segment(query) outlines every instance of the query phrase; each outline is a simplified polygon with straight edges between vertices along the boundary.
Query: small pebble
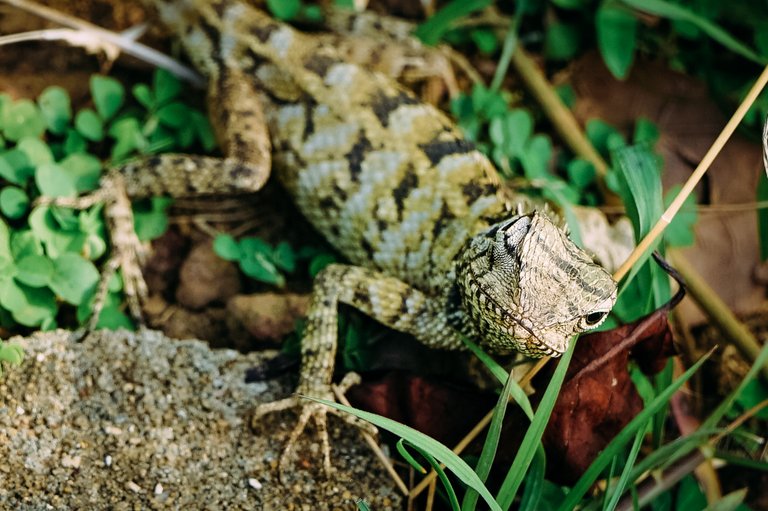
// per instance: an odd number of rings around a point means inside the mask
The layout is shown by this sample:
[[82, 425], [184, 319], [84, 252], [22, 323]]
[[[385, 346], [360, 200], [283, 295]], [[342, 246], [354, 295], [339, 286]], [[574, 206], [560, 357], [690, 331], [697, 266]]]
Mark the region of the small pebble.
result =
[[81, 463], [81, 456], [74, 456], [64, 455], [61, 462], [62, 466], [69, 468], [79, 468]]
[[104, 464], [106, 467], [110, 467], [112, 465], [112, 461], [113, 459], [111, 455], [106, 455], [104, 458]]
[[126, 488], [135, 493], [138, 493], [142, 491], [140, 486], [134, 482], [129, 480], [126, 484]]
[[154, 488], [154, 494], [157, 495], [161, 495], [163, 492], [163, 488], [162, 484], [158, 483], [157, 483]]
[[106, 433], [110, 435], [116, 435], [114, 436], [120, 435], [123, 433], [122, 429], [115, 426], [109, 425], [108, 425], [104, 427], [105, 434]]
[[249, 486], [250, 486], [256, 490], [260, 490], [263, 487], [259, 480], [255, 478], [249, 478], [248, 481]]

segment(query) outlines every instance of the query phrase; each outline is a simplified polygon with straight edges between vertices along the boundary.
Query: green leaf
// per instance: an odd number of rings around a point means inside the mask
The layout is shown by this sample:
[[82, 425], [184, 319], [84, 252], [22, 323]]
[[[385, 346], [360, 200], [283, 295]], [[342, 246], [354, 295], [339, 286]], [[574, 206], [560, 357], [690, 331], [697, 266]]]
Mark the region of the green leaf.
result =
[[64, 88], [56, 86], [49, 86], [42, 92], [38, 98], [38, 104], [49, 131], [54, 134], [60, 135], [65, 133], [68, 126], [72, 118], [72, 110], [69, 96]]
[[35, 182], [42, 195], [49, 197], [77, 197], [77, 189], [74, 178], [63, 168], [59, 165], [54, 163], [49, 163], [38, 166], [35, 172]]
[[216, 148], [217, 144], [210, 122], [207, 116], [196, 110], [190, 110], [189, 112], [191, 125], [194, 129], [195, 135], [197, 139], [203, 147], [204, 151], [209, 152]]
[[283, 276], [274, 264], [263, 253], [256, 252], [249, 255], [240, 260], [240, 266], [243, 272], [250, 277], [262, 282], [282, 287], [286, 284]]
[[18, 219], [25, 215], [28, 209], [30, 201], [26, 193], [23, 189], [13, 186], [5, 186], [0, 192], [0, 210], [4, 215], [10, 219]]
[[452, 0], [439, 10], [426, 21], [417, 27], [413, 35], [418, 38], [427, 45], [436, 45], [447, 31], [451, 29], [457, 21], [479, 10], [486, 8], [491, 4], [491, 0]]
[[131, 117], [127, 117], [116, 121], [111, 125], [108, 134], [112, 137], [116, 139], [116, 144], [112, 147], [111, 156], [113, 160], [118, 160], [124, 158], [137, 150], [142, 152], [147, 148], [148, 142], [143, 133], [138, 119]]
[[548, 58], [554, 60], [568, 60], [575, 56], [580, 48], [580, 32], [576, 25], [569, 23], [555, 22], [547, 26], [544, 44], [545, 53]]
[[[742, 391], [735, 400], [735, 404], [738, 405], [738, 409], [745, 411], [757, 405], [768, 398], [768, 385], [759, 379], [754, 379], [746, 384], [746, 385]], [[763, 407], [755, 416], [768, 421], [768, 409]]]
[[74, 184], [75, 188], [77, 192], [83, 192], [95, 190], [98, 186], [102, 169], [102, 165], [100, 160], [90, 154], [84, 153], [75, 153], [68, 156], [58, 163], [69, 175]]
[[[698, 219], [696, 199], [695, 195], [692, 194], [687, 197], [679, 211], [669, 224], [664, 232], [664, 238], [668, 245], [672, 247], [680, 247], [693, 245], [695, 238], [694, 226]], [[665, 195], [664, 202], [665, 208], [668, 207], [679, 193], [682, 187], [681, 185], [675, 185], [669, 189]]]
[[680, 510], [693, 509], [698, 509], [703, 510], [707, 505], [707, 500], [705, 495], [699, 487], [697, 480], [692, 475], [688, 475], [680, 481], [676, 497], [675, 508]]
[[64, 142], [64, 150], [65, 154], [72, 154], [81, 152], [85, 152], [87, 148], [87, 143], [84, 137], [78, 133], [75, 129], [70, 129], [67, 131], [67, 135]]
[[[0, 257], [7, 257], [11, 256], [11, 250], [10, 243], [11, 233], [6, 222], [0, 219]], [[15, 234], [21, 231], [19, 230], [15, 230], [14, 233]]]
[[622, 80], [627, 77], [630, 67], [632, 63], [637, 42], [636, 38], [638, 21], [629, 11], [610, 4], [604, 4], [598, 10], [595, 18], [598, 43], [599, 50], [607, 67], [616, 78]]
[[[36, 239], [44, 244], [47, 254], [53, 259], [66, 252], [81, 252], [87, 235], [79, 231], [78, 221], [71, 210], [65, 209], [60, 211], [56, 208], [40, 205], [33, 208], [28, 218], [29, 224]], [[62, 219], [63, 212], [67, 212], [73, 219], [73, 225], [62, 224]]]
[[552, 157], [552, 146], [548, 136], [542, 134], [538, 134], [533, 137], [526, 146], [523, 154], [521, 158], [521, 163], [523, 167], [526, 178], [530, 180], [539, 179], [546, 179], [552, 176], [549, 170], [549, 163]]
[[173, 102], [159, 108], [156, 114], [160, 123], [166, 126], [177, 129], [180, 128], [189, 122], [189, 107], [181, 102]]
[[229, 261], [239, 261], [243, 255], [239, 243], [231, 235], [225, 234], [220, 234], [214, 239], [213, 246], [214, 252], [223, 259]]
[[495, 52], [499, 47], [499, 41], [497, 35], [492, 30], [483, 28], [477, 28], [470, 31], [470, 37], [477, 47], [480, 52], [489, 55]]
[[0, 288], [0, 304], [11, 313], [15, 321], [25, 326], [34, 327], [40, 326], [45, 322], [53, 319], [57, 311], [57, 307], [54, 295], [46, 288], [33, 288], [9, 279]]
[[296, 256], [292, 247], [288, 242], [282, 241], [276, 246], [272, 255], [272, 259], [277, 267], [284, 271], [291, 273], [296, 269]]
[[66, 253], [53, 260], [54, 271], [49, 284], [51, 290], [64, 300], [74, 305], [80, 304], [88, 291], [95, 287], [99, 280], [99, 273], [93, 263], [74, 253]]
[[155, 100], [155, 108], [165, 104], [178, 96], [181, 91], [182, 87], [181, 83], [178, 78], [171, 73], [164, 69], [157, 69], [153, 77], [153, 89]]
[[513, 109], [502, 116], [498, 116], [491, 119], [489, 127], [489, 135], [493, 143], [502, 149], [505, 154], [511, 157], [521, 157], [533, 131], [533, 120], [529, 112], [523, 109]]
[[96, 75], [92, 75], [90, 81], [90, 88], [96, 109], [102, 120], [106, 121], [112, 118], [118, 111], [123, 104], [124, 100], [125, 92], [123, 85], [117, 80], [111, 77]]
[[104, 136], [104, 128], [102, 119], [98, 116], [96, 112], [91, 109], [86, 108], [79, 111], [75, 119], [75, 127], [78, 133], [86, 139], [96, 142], [98, 142], [102, 140]]
[[[154, 98], [153, 94], [148, 85], [144, 84], [136, 84], [132, 89], [132, 94], [136, 99], [145, 109], [150, 110], [154, 107]], [[156, 71], [160, 73], [160, 70]]]
[[38, 166], [46, 163], [50, 163], [54, 161], [53, 155], [47, 144], [38, 138], [25, 137], [17, 143], [17, 149], [23, 152], [27, 157], [32, 166]]
[[308, 272], [311, 278], [316, 277], [319, 272], [329, 265], [337, 262], [337, 258], [333, 254], [327, 253], [322, 253], [313, 257], [309, 263]]
[[566, 169], [570, 183], [574, 185], [579, 189], [584, 189], [594, 182], [596, 174], [593, 164], [583, 159], [577, 157], [568, 162], [567, 169]]
[[[139, 240], [144, 241], [150, 241], [159, 237], [165, 233], [168, 227], [168, 218], [167, 209], [172, 205], [173, 201], [170, 197], [153, 197], [148, 201], [149, 207], [142, 207], [138, 204], [134, 204], [134, 227]], [[146, 202], [142, 203], [146, 206]]]
[[660, 133], [656, 124], [649, 120], [644, 118], [640, 118], [636, 121], [633, 139], [633, 144], [640, 144], [644, 143], [653, 146], [658, 142]]
[[15, 148], [0, 154], [0, 176], [15, 184], [23, 185], [28, 178], [34, 174], [34, 167], [31, 163], [28, 156], [24, 152]]
[[304, 396], [305, 398], [351, 414], [369, 422], [398, 436], [427, 453], [452, 471], [459, 480], [479, 493], [490, 508], [495, 511], [501, 511], [502, 509], [492, 496], [481, 480], [468, 464], [446, 446], [426, 435], [412, 428], [382, 416], [349, 407], [330, 401]]
[[239, 243], [243, 254], [247, 257], [255, 253], [259, 253], [271, 259], [273, 251], [272, 245], [261, 239], [256, 237], [245, 237], [240, 239]]
[[[10, 252], [13, 259], [17, 260], [31, 254], [35, 254], [42, 255], [44, 252], [41, 241], [38, 238], [30, 229], [20, 229], [13, 232], [10, 238], [9, 247]], [[8, 254], [4, 252], [0, 257]]]
[[588, 4], [588, 0], [551, 0], [552, 3], [558, 7], [565, 9], [582, 9]]
[[267, 0], [267, 6], [271, 14], [276, 18], [280, 20], [287, 21], [294, 19], [298, 14], [302, 5], [301, 0]]
[[3, 133], [6, 139], [13, 141], [17, 141], [25, 137], [39, 138], [45, 130], [46, 124], [45, 120], [40, 110], [35, 103], [27, 99], [22, 99], [5, 106], [2, 113], [2, 121]]
[[9, 364], [19, 366], [23, 360], [23, 348], [19, 345], [15, 343], [9, 343], [0, 341], [0, 360]]
[[16, 264], [17, 271], [15, 277], [18, 281], [31, 287], [42, 287], [47, 286], [50, 279], [53, 274], [53, 262], [48, 258], [42, 255], [30, 254], [19, 260]]

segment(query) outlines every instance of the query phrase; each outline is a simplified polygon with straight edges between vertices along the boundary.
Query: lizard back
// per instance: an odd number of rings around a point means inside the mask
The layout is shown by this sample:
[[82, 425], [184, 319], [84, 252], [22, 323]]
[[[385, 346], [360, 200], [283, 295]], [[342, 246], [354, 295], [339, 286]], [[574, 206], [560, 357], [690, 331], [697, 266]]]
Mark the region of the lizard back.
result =
[[306, 217], [353, 264], [375, 268], [429, 292], [444, 293], [457, 253], [469, 238], [488, 227], [506, 213], [497, 175], [489, 161], [453, 127], [449, 119], [433, 106], [422, 103], [388, 78], [343, 60], [333, 47], [275, 21], [261, 12], [239, 3], [193, 2], [177, 2], [159, 10], [167, 25], [183, 24], [185, 48], [197, 66], [213, 76], [236, 64], [260, 92], [273, 146], [274, 171]]

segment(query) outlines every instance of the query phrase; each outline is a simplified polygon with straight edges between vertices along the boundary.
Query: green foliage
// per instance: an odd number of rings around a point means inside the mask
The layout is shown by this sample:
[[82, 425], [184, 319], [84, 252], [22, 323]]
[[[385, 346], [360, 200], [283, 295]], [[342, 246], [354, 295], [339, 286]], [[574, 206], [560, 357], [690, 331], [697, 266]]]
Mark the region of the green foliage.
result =
[[637, 43], [637, 32], [638, 20], [629, 11], [617, 6], [612, 2], [606, 0], [598, 10], [595, 18], [598, 47], [607, 67], [616, 78], [623, 79], [627, 76], [632, 63]]
[[3, 373], [3, 363], [18, 366], [23, 362], [23, 349], [17, 344], [4, 342], [0, 340], [0, 377]]
[[414, 35], [427, 45], [436, 45], [440, 40], [453, 26], [456, 22], [472, 13], [480, 10], [490, 5], [492, 0], [452, 0], [417, 28]]
[[[280, 20], [287, 21], [294, 21], [317, 22], [321, 21], [323, 17], [321, 8], [316, 5], [308, 5], [302, 0], [267, 0], [267, 8], [274, 17]], [[346, 5], [346, 7], [353, 7], [353, 5]]]
[[[768, 208], [758, 208], [757, 212], [758, 228], [758, 236], [760, 244], [760, 256], [762, 261], [768, 260]], [[768, 202], [768, 178], [764, 172], [760, 172], [759, 174], [756, 196], [758, 202]], [[0, 196], [0, 206], [2, 206], [1, 200]]]
[[[35, 102], [25, 99], [14, 101], [6, 95], [0, 94], [0, 233], [0, 313], [13, 324], [44, 329], [56, 328], [64, 310], [74, 306], [80, 323], [87, 319], [99, 275], [96, 265], [107, 253], [108, 241], [100, 205], [80, 211], [34, 203], [39, 196], [73, 198], [96, 189], [104, 167], [126, 158], [162, 150], [189, 148], [195, 143], [209, 151], [215, 144], [206, 116], [180, 102], [181, 83], [169, 73], [157, 71], [151, 87], [141, 84], [135, 86], [133, 98], [127, 96], [123, 85], [112, 77], [93, 76], [89, 83], [93, 105], [74, 111], [67, 92], [60, 87], [52, 86], [43, 91]], [[144, 241], [159, 236], [167, 226], [167, 198], [149, 201], [149, 208], [136, 210], [137, 231]], [[99, 326], [132, 326], [121, 310], [122, 282], [118, 279], [111, 284], [105, 308], [99, 320]], [[112, 157], [103, 161], [104, 152]]]
[[284, 286], [286, 281], [285, 274], [291, 274], [295, 272], [299, 262], [305, 262], [308, 266], [309, 273], [312, 278], [323, 268], [336, 260], [335, 256], [329, 252], [309, 247], [304, 247], [295, 251], [290, 244], [284, 241], [274, 246], [256, 237], [246, 237], [236, 240], [231, 236], [223, 234], [215, 237], [213, 246], [215, 253], [225, 260], [237, 262], [244, 273], [255, 280], [280, 287]]

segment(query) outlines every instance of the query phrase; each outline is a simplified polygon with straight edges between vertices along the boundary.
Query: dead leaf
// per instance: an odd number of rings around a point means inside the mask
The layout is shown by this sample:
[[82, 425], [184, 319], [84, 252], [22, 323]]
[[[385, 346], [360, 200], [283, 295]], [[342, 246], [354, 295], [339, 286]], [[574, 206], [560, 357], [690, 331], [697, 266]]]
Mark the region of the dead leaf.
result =
[[548, 456], [548, 466], [558, 468], [548, 474], [554, 481], [565, 484], [573, 483], [626, 424], [643, 409], [643, 402], [630, 378], [628, 364], [631, 357], [647, 373], [657, 372], [663, 368], [669, 356], [675, 353], [667, 316], [671, 308], [682, 298], [681, 294], [662, 308], [635, 322], [606, 331], [583, 336], [578, 343], [558, 399], [544, 435], [545, 448]]
[[[716, 103], [703, 81], [669, 69], [662, 61], [654, 62], [640, 60], [634, 64], [629, 80], [619, 81], [613, 78], [595, 51], [579, 59], [564, 73], [554, 79], [557, 83], [570, 82], [578, 97], [573, 112], [582, 125], [597, 117], [631, 135], [636, 118], [643, 117], [656, 123], [660, 132], [658, 148], [664, 159], [663, 181], [665, 188], [687, 179], [724, 126], [730, 113]], [[746, 314], [758, 309], [764, 301], [765, 285], [754, 282], [753, 272], [759, 261], [759, 252], [755, 210], [737, 211], [703, 211], [695, 228], [696, 241], [694, 246], [683, 250], [685, 256], [725, 302], [737, 313]], [[754, 202], [757, 180], [762, 172], [761, 146], [757, 141], [761, 133], [756, 131], [754, 143], [737, 132], [727, 143], [695, 191], [698, 203], [716, 206]], [[677, 311], [688, 325], [698, 323], [705, 319], [695, 305], [686, 299]]]

